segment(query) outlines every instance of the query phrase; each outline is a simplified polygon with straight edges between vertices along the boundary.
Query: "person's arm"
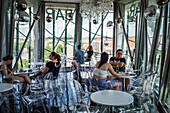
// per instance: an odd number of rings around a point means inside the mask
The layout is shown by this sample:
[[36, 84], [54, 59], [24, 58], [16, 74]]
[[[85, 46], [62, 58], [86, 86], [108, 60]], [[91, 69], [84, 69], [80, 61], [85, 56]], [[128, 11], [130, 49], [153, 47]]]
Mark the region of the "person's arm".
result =
[[124, 62], [115, 62], [111, 60], [110, 61], [109, 63], [113, 66], [112, 67], [116, 68], [118, 63], [119, 67], [123, 67], [124, 66]]
[[116, 68], [117, 66], [117, 62], [114, 62], [114, 57], [111, 57], [109, 63], [110, 63], [112, 67]]
[[12, 74], [12, 73], [16, 71], [15, 69], [11, 69], [13, 70], [9, 73], [8, 73], [6, 65], [2, 65], [3, 73], [3, 75], [7, 78], [9, 78]]
[[45, 67], [35, 75], [34, 76], [33, 78], [36, 78], [38, 76], [44, 74], [42, 73], [46, 74], [48, 72], [49, 68], [48, 67], [49, 63], [47, 63]]
[[75, 52], [74, 55], [73, 60], [76, 60], [77, 58], [77, 52]]
[[117, 63], [119, 62], [110, 61], [109, 63], [110, 63], [112, 67], [116, 68], [117, 67]]
[[76, 60], [78, 58], [75, 56], [74, 55], [73, 60]]
[[86, 61], [88, 58], [88, 52], [85, 59]]
[[118, 65], [119, 63], [119, 67], [123, 67], [124, 66], [124, 62], [119, 62]]
[[108, 68], [109, 71], [112, 75], [117, 76], [125, 76], [130, 74], [128, 73], [116, 73], [113, 69], [111, 65], [109, 63]]
[[46, 67], [42, 70], [40, 71], [45, 74], [48, 72], [49, 68], [47, 67]]
[[57, 68], [62, 64], [58, 64], [58, 66], [55, 62], [54, 66]]

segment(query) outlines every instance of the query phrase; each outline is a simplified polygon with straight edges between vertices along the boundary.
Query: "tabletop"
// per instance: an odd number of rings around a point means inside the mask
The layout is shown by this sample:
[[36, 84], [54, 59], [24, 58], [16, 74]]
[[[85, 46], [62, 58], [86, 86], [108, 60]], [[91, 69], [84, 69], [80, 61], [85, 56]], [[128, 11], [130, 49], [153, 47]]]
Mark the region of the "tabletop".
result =
[[0, 93], [3, 92], [5, 92], [11, 90], [13, 87], [13, 85], [8, 83], [0, 83]]
[[42, 62], [31, 62], [33, 63], [28, 63], [28, 65], [44, 65], [46, 63]]
[[92, 101], [98, 104], [112, 106], [125, 106], [131, 104], [134, 100], [133, 96], [128, 93], [120, 91], [114, 90], [103, 90], [99, 91], [92, 93], [91, 98]]
[[39, 69], [31, 69], [33, 70], [29, 69], [24, 69], [24, 70], [20, 72], [16, 72], [13, 74], [21, 74], [25, 73], [30, 74], [36, 73], [40, 71]]
[[131, 75], [123, 76], [118, 76], [118, 78], [132, 78], [138, 76], [135, 74], [129, 74]]

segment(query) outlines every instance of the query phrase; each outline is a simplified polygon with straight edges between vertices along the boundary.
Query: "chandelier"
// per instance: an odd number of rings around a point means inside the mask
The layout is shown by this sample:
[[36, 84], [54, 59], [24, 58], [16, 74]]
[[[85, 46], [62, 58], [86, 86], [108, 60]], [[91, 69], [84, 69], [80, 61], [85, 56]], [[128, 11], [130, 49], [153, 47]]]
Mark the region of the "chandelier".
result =
[[82, 0], [82, 2], [80, 4], [80, 14], [81, 14], [83, 18], [87, 18], [89, 19], [94, 18], [94, 20], [98, 20], [100, 16], [100, 14], [103, 14], [110, 10], [112, 6], [112, 1], [114, 0]]

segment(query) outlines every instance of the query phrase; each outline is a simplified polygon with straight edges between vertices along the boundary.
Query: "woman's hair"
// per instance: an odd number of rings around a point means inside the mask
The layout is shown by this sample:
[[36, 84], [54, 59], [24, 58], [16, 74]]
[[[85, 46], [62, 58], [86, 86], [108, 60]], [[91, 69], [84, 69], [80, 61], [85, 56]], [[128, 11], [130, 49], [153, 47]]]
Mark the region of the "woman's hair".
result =
[[89, 47], [89, 51], [93, 51], [93, 48], [91, 44]]
[[103, 64], [107, 63], [108, 59], [108, 54], [105, 52], [104, 51], [101, 55], [100, 64], [99, 62], [98, 68], [100, 68]]
[[56, 57], [57, 61], [61, 61], [61, 57], [58, 53], [57, 55], [57, 59]]
[[54, 56], [55, 59], [57, 59], [57, 61], [61, 61], [61, 56], [55, 52], [51, 52], [51, 55]]
[[13, 58], [13, 56], [11, 55], [7, 55], [1, 59], [4, 61], [12, 60]]

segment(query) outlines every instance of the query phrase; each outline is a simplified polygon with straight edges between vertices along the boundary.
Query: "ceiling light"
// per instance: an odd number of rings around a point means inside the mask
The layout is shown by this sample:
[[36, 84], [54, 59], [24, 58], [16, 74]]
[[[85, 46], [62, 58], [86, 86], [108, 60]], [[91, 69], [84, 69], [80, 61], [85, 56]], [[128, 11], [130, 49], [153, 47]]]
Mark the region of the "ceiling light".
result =
[[25, 0], [16, 0], [15, 6], [18, 11], [25, 11], [27, 8], [27, 4]]
[[46, 18], [46, 19], [47, 22], [51, 22], [52, 21], [52, 17], [49, 16], [49, 14]]
[[161, 6], [167, 5], [169, 1], [170, 0], [156, 0], [156, 3]]
[[114, 0], [82, 0], [82, 2], [80, 4], [80, 12], [83, 18], [87, 18], [89, 19], [93, 18], [97, 18], [97, 21], [100, 16], [100, 14], [103, 14], [110, 10], [112, 6], [112, 1]]
[[108, 21], [106, 26], [109, 27], [115, 26], [114, 25], [114, 23], [112, 21]]

